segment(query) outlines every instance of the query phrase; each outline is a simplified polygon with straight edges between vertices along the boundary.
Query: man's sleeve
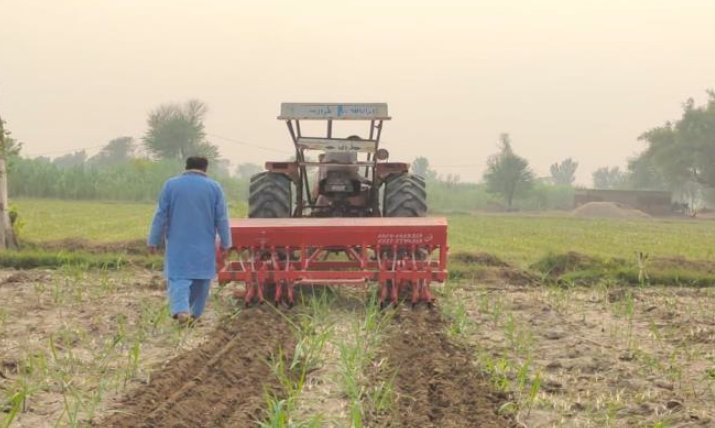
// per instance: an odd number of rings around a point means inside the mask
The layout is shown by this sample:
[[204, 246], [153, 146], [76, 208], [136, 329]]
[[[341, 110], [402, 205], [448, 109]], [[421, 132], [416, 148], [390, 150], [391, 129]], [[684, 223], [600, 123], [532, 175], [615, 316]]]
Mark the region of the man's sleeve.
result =
[[170, 206], [170, 198], [168, 186], [168, 183], [165, 183], [161, 191], [158, 199], [157, 208], [152, 222], [148, 240], [148, 246], [158, 247], [164, 238], [165, 238]]
[[215, 216], [215, 226], [221, 241], [221, 246], [224, 250], [230, 248], [232, 244], [227, 208], [223, 191], [220, 185], [217, 185], [217, 193], [216, 204], [214, 208]]

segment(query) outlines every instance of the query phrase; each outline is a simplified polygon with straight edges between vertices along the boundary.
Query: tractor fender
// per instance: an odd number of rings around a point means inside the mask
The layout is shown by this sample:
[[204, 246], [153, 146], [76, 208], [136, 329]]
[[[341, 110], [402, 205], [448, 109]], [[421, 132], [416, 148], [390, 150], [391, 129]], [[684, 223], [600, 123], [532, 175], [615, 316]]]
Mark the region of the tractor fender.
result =
[[265, 163], [265, 169], [270, 172], [282, 174], [286, 176], [294, 183], [300, 183], [300, 168], [297, 162], [279, 162], [269, 161]]
[[383, 163], [377, 163], [376, 170], [376, 177], [378, 182], [383, 182], [387, 180], [390, 176], [403, 174], [409, 171], [409, 163], [393, 162], [385, 162]]

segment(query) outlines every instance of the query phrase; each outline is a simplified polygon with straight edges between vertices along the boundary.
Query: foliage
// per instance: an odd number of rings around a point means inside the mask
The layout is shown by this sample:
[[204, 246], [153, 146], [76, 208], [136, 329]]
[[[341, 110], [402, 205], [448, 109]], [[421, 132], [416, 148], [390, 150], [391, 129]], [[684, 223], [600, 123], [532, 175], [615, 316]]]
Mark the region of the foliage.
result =
[[[642, 285], [648, 283], [663, 285], [684, 286], [715, 286], [715, 276], [706, 262], [699, 266], [697, 261], [687, 268], [672, 266], [655, 266], [646, 273], [639, 266], [637, 259], [610, 258], [589, 256], [572, 252], [566, 253], [548, 254], [531, 265], [530, 268], [544, 275], [544, 279], [564, 284], [589, 285], [601, 283], [605, 280], [609, 280], [632, 285]], [[645, 274], [648, 279], [643, 279]]]
[[[684, 103], [682, 116], [676, 122], [668, 122], [661, 126], [655, 127], [643, 133], [639, 139], [647, 144], [646, 148], [629, 166], [633, 174], [640, 174], [633, 180], [635, 186], [641, 187], [645, 185], [650, 188], [667, 188], [675, 191], [684, 198], [695, 198], [702, 189], [715, 189], [715, 92], [709, 90], [707, 103], [697, 107], [691, 98]], [[643, 168], [647, 174], [645, 178]]]
[[593, 184], [595, 189], [620, 189], [625, 187], [627, 179], [627, 174], [621, 171], [619, 167], [602, 167], [592, 173]]
[[[22, 158], [14, 158], [10, 160], [9, 193], [11, 197], [56, 198], [80, 200], [154, 201], [164, 182], [169, 178], [182, 172], [184, 168], [183, 163], [175, 160], [153, 161], [145, 159], [134, 159], [113, 165], [101, 167], [87, 163], [65, 168], [59, 166], [45, 158], [30, 159]], [[215, 176], [211, 164], [208, 173], [218, 180], [223, 186], [229, 200], [244, 200], [247, 190], [247, 181], [234, 179], [227, 176]]]
[[508, 134], [502, 134], [500, 137], [500, 152], [491, 156], [488, 160], [487, 167], [484, 178], [489, 192], [501, 195], [506, 201], [508, 209], [512, 209], [512, 204], [515, 196], [522, 194], [531, 188], [533, 184], [534, 178], [533, 174], [528, 165], [528, 161], [514, 153], [511, 145], [511, 141]]
[[450, 173], [440, 177], [440, 181], [444, 183], [449, 187], [454, 187], [459, 183], [461, 178], [459, 174], [452, 174]]
[[231, 176], [230, 169], [230, 161], [226, 159], [216, 159], [209, 164], [209, 170], [214, 177], [227, 178]]
[[237, 165], [235, 172], [235, 176], [240, 179], [250, 179], [250, 177], [263, 171], [264, 169], [259, 165], [252, 163], [241, 163]]
[[16, 140], [11, 136], [11, 132], [5, 128], [5, 121], [0, 118], [0, 156], [6, 157], [6, 158], [19, 155], [23, 144]]
[[123, 136], [112, 140], [96, 155], [90, 158], [87, 162], [91, 165], [99, 167], [106, 167], [128, 162], [134, 157], [135, 145], [133, 137]]
[[412, 164], [411, 168], [411, 172], [416, 175], [420, 176], [427, 179], [433, 180], [437, 178], [437, 172], [431, 169], [430, 170], [429, 161], [426, 157], [420, 156], [415, 159]]
[[628, 165], [628, 175], [627, 184], [628, 188], [643, 190], [668, 190], [669, 187], [661, 171], [654, 163], [652, 156], [646, 155], [642, 155], [629, 160]]
[[551, 185], [541, 182], [535, 182], [530, 191], [514, 202], [513, 208], [522, 211], [538, 211], [561, 210], [572, 210], [574, 203], [574, 188], [568, 185]]
[[147, 151], [159, 159], [166, 159], [183, 160], [187, 157], [197, 155], [205, 156], [210, 159], [215, 159], [219, 157], [218, 148], [206, 140], [206, 135], [204, 123], [204, 119], [207, 112], [207, 107], [203, 102], [193, 99], [182, 105], [174, 103], [161, 105], [150, 113], [147, 122], [149, 128], [143, 138]]
[[502, 210], [502, 205], [500, 201], [486, 191], [484, 185], [473, 183], [463, 183], [449, 184], [445, 182], [437, 180], [429, 180], [427, 183], [427, 198], [430, 211], [439, 213], [470, 212], [486, 210], [493, 211], [498, 211]]
[[77, 252], [45, 251], [33, 249], [0, 253], [0, 267], [5, 268], [24, 269], [47, 268], [60, 268], [70, 266], [78, 266], [84, 268], [117, 269], [127, 266], [150, 268], [155, 268], [162, 265], [162, 261], [159, 257], [133, 256], [117, 253], [99, 253]]
[[575, 180], [575, 173], [578, 166], [578, 162], [573, 161], [572, 158], [567, 158], [561, 162], [552, 164], [550, 170], [552, 180], [555, 185], [564, 186], [571, 186]]
[[58, 157], [52, 160], [52, 164], [60, 168], [77, 168], [83, 166], [87, 160], [87, 154], [85, 150], [81, 150]]
[[16, 240], [21, 237], [23, 228], [24, 228], [25, 222], [24, 218], [20, 217], [20, 214], [16, 204], [11, 203], [9, 207], [8, 213], [10, 220], [13, 232]]

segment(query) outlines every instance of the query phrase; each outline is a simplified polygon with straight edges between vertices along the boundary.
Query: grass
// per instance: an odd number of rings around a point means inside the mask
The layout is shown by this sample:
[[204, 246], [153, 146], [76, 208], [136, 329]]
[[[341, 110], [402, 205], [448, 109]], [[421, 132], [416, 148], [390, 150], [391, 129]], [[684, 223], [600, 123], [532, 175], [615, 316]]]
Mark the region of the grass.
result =
[[322, 415], [313, 415], [310, 420], [302, 421], [294, 421], [295, 410], [309, 374], [321, 366], [323, 350], [333, 334], [332, 326], [327, 321], [329, 310], [332, 300], [327, 294], [322, 294], [318, 297], [303, 301], [299, 313], [292, 316], [283, 314], [280, 309], [275, 309], [289, 324], [296, 338], [296, 344], [289, 357], [281, 350], [277, 356], [269, 363], [274, 375], [281, 385], [281, 395], [265, 394], [264, 399], [266, 406], [266, 411], [263, 420], [258, 421], [258, 425], [265, 428], [272, 427], [298, 426], [305, 427], [321, 426], [320, 422]]
[[346, 334], [338, 345], [340, 359], [339, 364], [340, 369], [339, 380], [343, 391], [349, 402], [349, 416], [350, 426], [357, 428], [364, 426], [364, 420], [367, 412], [385, 412], [391, 408], [393, 395], [392, 378], [369, 385], [366, 373], [368, 372], [370, 363], [375, 363], [375, 356], [382, 339], [384, 331], [395, 314], [389, 310], [381, 311], [374, 292], [364, 307], [364, 314], [356, 318], [350, 332]]
[[93, 241], [102, 242], [125, 241], [143, 238], [147, 234], [154, 208], [151, 204], [120, 202], [102, 202], [72, 201], [41, 199], [17, 199], [12, 202], [17, 206], [20, 220], [25, 224], [20, 232], [21, 238], [34, 242], [59, 240], [79, 237]]
[[[155, 204], [124, 202], [54, 200], [50, 199], [16, 199], [12, 202], [17, 207], [22, 224], [21, 238], [33, 242], [51, 241], [72, 238], [80, 238], [98, 242], [130, 241], [145, 238], [155, 209]], [[245, 216], [245, 205], [229, 203], [229, 208], [232, 216]]]
[[158, 256], [128, 256], [120, 254], [106, 253], [71, 252], [38, 250], [37, 248], [15, 252], [0, 252], [0, 267], [5, 268], [25, 269], [40, 268], [59, 268], [71, 266], [82, 268], [116, 269], [128, 266], [154, 268], [162, 266], [162, 259]]
[[[449, 215], [449, 239], [451, 252], [484, 252], [492, 254], [510, 263], [525, 267], [550, 254], [572, 251], [604, 258], [632, 259], [637, 252], [649, 253], [651, 257], [681, 256], [690, 259], [715, 259], [715, 248], [711, 244], [715, 239], [715, 221], [704, 221], [681, 219], [646, 219], [630, 220], [608, 219], [584, 219], [567, 216], [505, 215]], [[20, 238], [35, 242], [79, 238], [100, 242], [143, 240], [147, 234], [154, 208], [153, 204], [48, 200], [44, 199], [17, 199], [12, 202], [17, 206], [23, 225]], [[231, 217], [245, 217], [245, 203], [230, 203]]]
[[599, 257], [632, 259], [637, 251], [647, 252], [653, 257], [679, 256], [691, 259], [714, 259], [715, 249], [711, 244], [715, 238], [715, 222], [680, 219], [645, 219], [633, 220], [607, 219], [587, 219], [564, 216], [486, 215], [459, 215], [449, 217], [449, 242], [452, 251], [483, 251], [497, 256], [511, 263], [526, 267], [549, 254], [571, 251]]
[[[556, 254], [549, 254], [528, 267], [534, 272], [541, 274], [544, 279], [552, 280], [561, 284], [586, 285], [592, 285], [607, 281], [636, 285], [658, 284], [663, 285], [711, 286], [715, 285], [715, 276], [712, 263], [705, 261], [700, 263], [694, 262], [689, 263], [679, 258], [668, 260], [655, 260], [651, 263], [644, 263], [644, 254], [638, 253], [630, 259], [594, 257], [572, 252]], [[678, 263], [686, 263], [680, 267]]]

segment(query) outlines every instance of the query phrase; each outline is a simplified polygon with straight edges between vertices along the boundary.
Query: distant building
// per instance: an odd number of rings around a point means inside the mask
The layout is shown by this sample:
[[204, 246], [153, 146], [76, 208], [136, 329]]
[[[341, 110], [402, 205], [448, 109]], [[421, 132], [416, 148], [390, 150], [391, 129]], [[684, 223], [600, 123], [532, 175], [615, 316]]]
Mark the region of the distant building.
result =
[[626, 206], [637, 209], [651, 215], [658, 216], [670, 215], [674, 213], [674, 209], [671, 192], [667, 191], [624, 190], [587, 189], [576, 189], [574, 197], [574, 206], [577, 207], [590, 202], [610, 202]]

